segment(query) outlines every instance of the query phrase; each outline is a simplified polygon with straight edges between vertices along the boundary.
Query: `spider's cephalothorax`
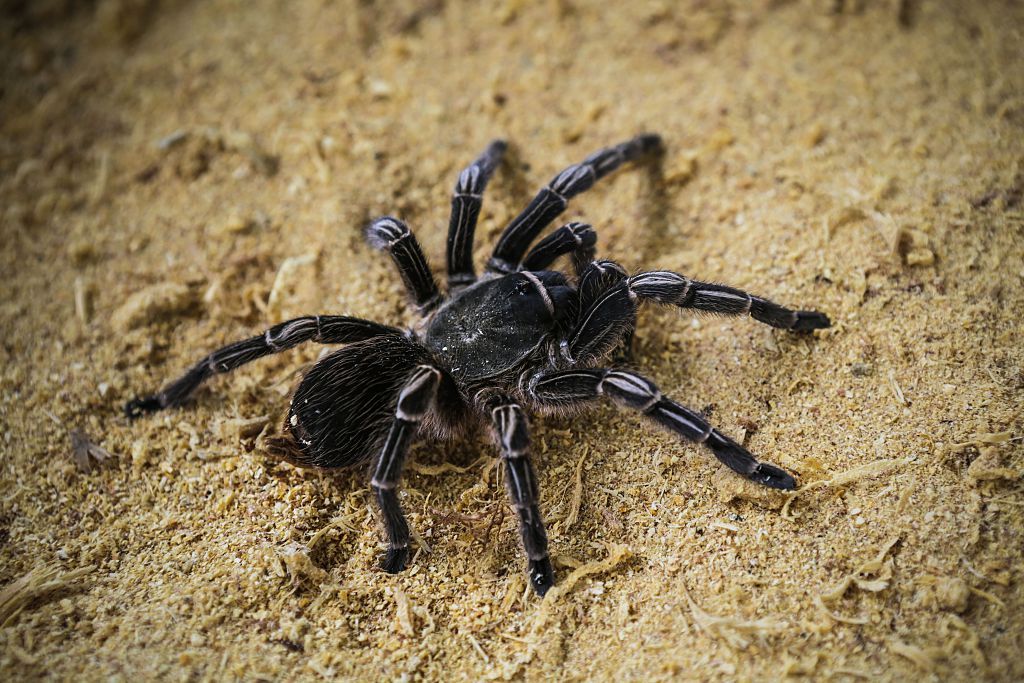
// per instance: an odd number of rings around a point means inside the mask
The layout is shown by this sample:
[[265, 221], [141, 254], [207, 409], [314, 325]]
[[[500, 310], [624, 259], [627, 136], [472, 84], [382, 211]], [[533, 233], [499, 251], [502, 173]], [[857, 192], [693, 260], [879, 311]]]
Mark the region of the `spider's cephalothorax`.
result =
[[[328, 468], [370, 463], [372, 491], [380, 507], [389, 543], [382, 567], [396, 573], [406, 565], [410, 533], [399, 503], [398, 488], [409, 444], [421, 429], [443, 438], [476, 421], [489, 425], [504, 464], [509, 495], [518, 516], [531, 585], [541, 596], [554, 584], [530, 447], [525, 406], [546, 410], [568, 409], [606, 396], [687, 440], [706, 445], [723, 464], [750, 480], [779, 489], [794, 489], [794, 477], [778, 467], [757, 461], [745, 448], [711, 426], [702, 415], [662, 395], [653, 382], [637, 373], [604, 365], [614, 349], [630, 343], [639, 304], [646, 301], [712, 313], [748, 316], [777, 328], [803, 332], [830, 326], [829, 318], [820, 312], [792, 310], [735, 288], [700, 282], [670, 271], [649, 271], [631, 275], [611, 260], [594, 260], [596, 234], [587, 224], [565, 224], [530, 248], [536, 237], [565, 208], [569, 200], [624, 163], [661, 153], [660, 137], [648, 134], [597, 152], [555, 176], [503, 232], [482, 276], [476, 276], [472, 262], [473, 236], [485, 188], [506, 147], [498, 140], [460, 174], [453, 194], [447, 253], [448, 295], [442, 295], [413, 234], [404, 223], [390, 216], [376, 220], [366, 230], [371, 245], [389, 252], [423, 321], [410, 331], [346, 316], [324, 315], [302, 317], [278, 324], [258, 336], [217, 349], [155, 395], [131, 400], [125, 408], [129, 417], [183, 403], [206, 378], [307, 341], [347, 345], [319, 360], [302, 379], [294, 394], [286, 423], [290, 436], [277, 440], [279, 451], [295, 464]], [[563, 254], [573, 257], [573, 279], [547, 268]]]

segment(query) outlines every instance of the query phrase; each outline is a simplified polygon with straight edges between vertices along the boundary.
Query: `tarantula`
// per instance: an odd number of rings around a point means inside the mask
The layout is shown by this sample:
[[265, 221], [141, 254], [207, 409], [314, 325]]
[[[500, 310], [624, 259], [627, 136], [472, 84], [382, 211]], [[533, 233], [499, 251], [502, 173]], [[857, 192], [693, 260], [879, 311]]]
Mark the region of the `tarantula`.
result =
[[[307, 341], [347, 345], [320, 359], [301, 380], [293, 395], [285, 427], [290, 434], [277, 440], [277, 450], [296, 465], [333, 468], [370, 463], [370, 487], [381, 511], [389, 545], [381, 565], [389, 573], [401, 572], [408, 559], [410, 532], [400, 504], [398, 488], [410, 443], [421, 431], [446, 439], [475, 421], [489, 425], [504, 462], [508, 492], [517, 514], [532, 587], [541, 596], [554, 584], [535, 471], [531, 462], [526, 406], [547, 410], [571, 409], [604, 396], [647, 417], [688, 441], [704, 444], [726, 466], [754, 482], [779, 489], [795, 489], [794, 477], [779, 467], [758, 461], [741, 445], [712, 427], [702, 415], [664, 396], [651, 380], [631, 371], [600, 365], [618, 348], [630, 343], [639, 304], [646, 301], [717, 314], [748, 315], [773, 327], [802, 332], [831, 326], [827, 315], [813, 311], [795, 311], [732, 287], [701, 282], [663, 269], [631, 275], [612, 260], [594, 260], [597, 235], [590, 225], [568, 222], [527, 251], [538, 234], [565, 209], [569, 200], [624, 163], [662, 153], [660, 136], [645, 133], [619, 145], [600, 150], [557, 174], [504, 230], [481, 277], [476, 275], [472, 261], [473, 238], [485, 188], [507, 145], [497, 140], [460, 174], [453, 193], [447, 247], [447, 293], [442, 295], [414, 235], [404, 222], [390, 216], [375, 220], [365, 229], [369, 244], [390, 254], [422, 321], [408, 331], [352, 317], [331, 315], [304, 316], [275, 325], [261, 334], [214, 351], [156, 394], [132, 400], [124, 408], [130, 418], [183, 403], [208, 378]], [[572, 256], [574, 280], [548, 267], [562, 255]]]

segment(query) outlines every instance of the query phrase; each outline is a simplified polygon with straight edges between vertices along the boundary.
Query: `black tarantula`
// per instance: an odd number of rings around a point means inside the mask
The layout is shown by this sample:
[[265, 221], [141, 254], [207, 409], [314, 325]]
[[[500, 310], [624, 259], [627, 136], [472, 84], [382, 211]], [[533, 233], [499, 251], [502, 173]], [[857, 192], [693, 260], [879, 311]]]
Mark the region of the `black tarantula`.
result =
[[[388, 216], [374, 221], [365, 232], [371, 245], [390, 253], [422, 321], [409, 331], [347, 316], [323, 315], [301, 317], [276, 325], [259, 335], [216, 350], [158, 393], [126, 403], [128, 417], [182, 404], [205, 379], [307, 341], [347, 345], [322, 358], [305, 375], [294, 392], [286, 424], [290, 436], [278, 440], [278, 450], [296, 465], [330, 468], [370, 463], [372, 493], [380, 507], [389, 545], [381, 565], [389, 574], [401, 571], [407, 563], [410, 533], [400, 505], [398, 488], [410, 443], [421, 430], [446, 438], [476, 420], [489, 425], [501, 454], [509, 496], [516, 511], [532, 589], [543, 596], [554, 582], [545, 527], [540, 513], [537, 478], [529, 456], [530, 441], [525, 406], [548, 410], [569, 409], [605, 396], [690, 441], [703, 444], [726, 466], [754, 482], [778, 489], [795, 489], [795, 479], [779, 467], [758, 461], [745, 448], [711, 426], [702, 415], [662, 395], [651, 380], [627, 370], [603, 366], [613, 350], [631, 341], [639, 304], [645, 301], [725, 315], [746, 315], [777, 328], [802, 332], [831, 326], [828, 317], [820, 312], [792, 310], [732, 287], [700, 282], [670, 271], [651, 271], [630, 275], [612, 260], [594, 260], [596, 232], [582, 222], [565, 224], [527, 251], [536, 236], [579, 194], [624, 163], [661, 153], [661, 137], [647, 133], [595, 153], [557, 174], [504, 230], [482, 275], [477, 277], [472, 262], [473, 239], [484, 189], [507, 147], [498, 140], [460, 174], [453, 193], [447, 248], [447, 295], [440, 291], [414, 235], [403, 221]], [[575, 281], [548, 267], [563, 254], [573, 257]]]

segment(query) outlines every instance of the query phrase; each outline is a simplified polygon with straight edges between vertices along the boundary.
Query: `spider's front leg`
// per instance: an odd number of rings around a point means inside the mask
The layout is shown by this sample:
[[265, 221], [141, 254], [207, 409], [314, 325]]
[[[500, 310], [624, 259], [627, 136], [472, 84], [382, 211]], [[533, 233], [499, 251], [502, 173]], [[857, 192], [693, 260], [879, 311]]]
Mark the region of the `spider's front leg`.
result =
[[501, 449], [501, 460], [505, 463], [507, 488], [513, 506], [517, 512], [521, 537], [528, 560], [528, 576], [531, 586], [538, 595], [543, 596], [554, 584], [554, 576], [548, 553], [548, 542], [546, 530], [539, 508], [539, 492], [536, 475], [529, 456], [529, 438], [527, 417], [521, 407], [508, 396], [495, 396], [486, 401], [485, 408], [489, 411], [495, 438]]
[[429, 266], [417, 240], [407, 225], [397, 218], [386, 216], [373, 221], [366, 229], [365, 236], [372, 247], [386, 251], [391, 255], [410, 297], [420, 313], [424, 314], [434, 309], [440, 302], [442, 298]]
[[384, 570], [392, 574], [402, 571], [406, 566], [410, 533], [398, 496], [398, 489], [410, 444], [427, 412], [433, 407], [441, 377], [441, 371], [429, 365], [420, 365], [414, 371], [399, 394], [394, 420], [375, 465], [371, 483], [371, 488], [381, 510], [382, 518], [389, 544], [381, 565]]
[[628, 277], [623, 269], [612, 261], [601, 260], [591, 263], [581, 275], [579, 288], [581, 313], [576, 325], [562, 344], [562, 353], [570, 362], [583, 363], [594, 361], [614, 347], [618, 340], [630, 337], [635, 326], [638, 302], [647, 301], [723, 315], [747, 315], [770, 326], [795, 332], [803, 332], [830, 327], [829, 317], [818, 311], [793, 310], [766, 299], [729, 286], [701, 282], [671, 271], [649, 271]]
[[601, 178], [611, 173], [624, 163], [640, 159], [662, 149], [661, 137], [655, 134], [642, 134], [621, 144], [596, 151], [581, 162], [570, 166], [562, 171], [551, 180], [546, 187], [542, 188], [527, 207], [507, 227], [496, 245], [487, 267], [490, 272], [507, 273], [515, 271], [529, 245], [544, 228], [567, 207], [569, 199], [589, 189]]
[[628, 279], [627, 286], [634, 296], [646, 300], [722, 315], [749, 315], [758, 321], [777, 328], [798, 332], [803, 332], [831, 327], [831, 323], [827, 315], [817, 311], [793, 310], [766, 299], [729, 286], [697, 281], [671, 271], [651, 271], [640, 273]]
[[484, 191], [493, 173], [500, 163], [507, 146], [503, 140], [494, 140], [482, 154], [460, 173], [452, 195], [451, 208], [447, 246], [448, 290], [453, 290], [473, 283], [476, 279], [472, 258], [473, 242]]
[[598, 235], [589, 224], [574, 222], [564, 225], [534, 246], [523, 260], [520, 269], [527, 271], [538, 271], [547, 269], [556, 259], [565, 254], [572, 254], [575, 268], [578, 276], [593, 259]]

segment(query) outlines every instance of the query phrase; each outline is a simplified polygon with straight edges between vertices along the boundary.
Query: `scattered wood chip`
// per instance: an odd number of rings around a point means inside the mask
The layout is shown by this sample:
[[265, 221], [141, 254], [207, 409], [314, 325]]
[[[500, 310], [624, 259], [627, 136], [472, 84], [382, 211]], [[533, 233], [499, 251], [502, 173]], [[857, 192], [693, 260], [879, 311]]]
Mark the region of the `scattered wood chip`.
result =
[[77, 276], [74, 281], [73, 288], [75, 309], [76, 317], [84, 324], [89, 324], [92, 313], [92, 295], [91, 288], [81, 276]]
[[780, 631], [788, 626], [787, 622], [769, 619], [760, 619], [753, 621], [748, 621], [736, 616], [716, 616], [705, 611], [697, 605], [690, 595], [688, 590], [684, 589], [685, 596], [689, 605], [694, 622], [699, 628], [712, 638], [722, 640], [731, 648], [744, 651], [750, 644], [753, 638], [762, 638], [772, 633]]
[[937, 604], [940, 608], [958, 613], [962, 613], [966, 611], [972, 591], [969, 585], [962, 579], [958, 577], [938, 577], [935, 582], [934, 589]]
[[281, 575], [287, 575], [294, 585], [312, 584], [319, 585], [327, 579], [327, 572], [315, 565], [309, 556], [309, 549], [306, 545], [292, 542], [277, 551], [284, 571]]
[[413, 461], [407, 464], [406, 469], [425, 476], [434, 476], [449, 472], [458, 473], [464, 473], [478, 467], [482, 461], [491, 459], [486, 456], [482, 456], [468, 466], [462, 467], [446, 462], [436, 465], [429, 465]]
[[131, 295], [112, 315], [111, 323], [115, 330], [125, 333], [133, 329], [153, 323], [159, 320], [171, 318], [185, 313], [192, 309], [198, 302], [197, 292], [182, 283], [166, 282], [149, 286]]
[[874, 558], [864, 563], [854, 572], [846, 576], [833, 588], [817, 595], [813, 596], [813, 601], [818, 610], [834, 622], [855, 625], [863, 625], [870, 622], [865, 616], [851, 617], [841, 615], [831, 610], [827, 605], [841, 599], [851, 586], [870, 592], [879, 592], [888, 588], [893, 575], [893, 560], [885, 557], [899, 541], [899, 537], [895, 537], [883, 546]]
[[280, 265], [270, 292], [267, 298], [266, 308], [272, 312], [279, 312], [280, 303], [287, 289], [293, 285], [296, 272], [302, 267], [314, 264], [318, 258], [318, 253], [310, 252], [299, 256], [286, 258]]
[[888, 647], [890, 651], [910, 661], [923, 670], [929, 672], [935, 671], [938, 660], [944, 657], [944, 653], [939, 648], [932, 648], [924, 649], [904, 642], [895, 638], [888, 639]]
[[623, 562], [632, 557], [632, 551], [626, 546], [612, 543], [609, 547], [609, 553], [606, 559], [585, 564], [572, 571], [561, 583], [550, 589], [545, 597], [544, 605], [550, 605], [557, 601], [561, 596], [568, 594], [581, 579], [591, 575], [604, 573], [610, 571]]
[[895, 399], [898, 405], [903, 406], [909, 405], [902, 390], [902, 389], [897, 381], [893, 370], [889, 370], [888, 375], [888, 383]]
[[585, 447], [584, 452], [578, 460], [575, 470], [575, 475], [574, 488], [569, 513], [566, 518], [564, 523], [563, 530], [567, 530], [573, 526], [578, 520], [579, 513], [581, 508], [583, 495], [583, 481], [582, 476], [584, 463], [590, 456], [589, 447]]
[[900, 459], [887, 459], [877, 460], [866, 465], [854, 468], [835, 475], [828, 479], [810, 482], [797, 490], [789, 493], [781, 511], [781, 517], [791, 520], [796, 519], [797, 515], [790, 514], [790, 506], [797, 497], [809, 491], [821, 488], [837, 488], [850, 485], [865, 479], [871, 479], [886, 473], [901, 466], [912, 463], [912, 458], [904, 458]]
[[868, 617], [849, 617], [835, 613], [826, 605], [821, 595], [814, 595], [813, 600], [816, 607], [833, 622], [854, 625], [865, 625], [869, 623]]
[[107, 461], [116, 458], [113, 454], [94, 443], [83, 430], [75, 429], [70, 432], [72, 456], [78, 471], [88, 473]]
[[1013, 481], [1021, 477], [1020, 473], [1009, 467], [1003, 466], [1001, 455], [998, 448], [988, 446], [979, 449], [979, 456], [973, 460], [967, 469], [967, 476], [973, 482], [1004, 480]]
[[410, 637], [416, 635], [416, 631], [415, 616], [409, 598], [398, 586], [391, 588], [396, 605], [396, 620], [398, 632]]

